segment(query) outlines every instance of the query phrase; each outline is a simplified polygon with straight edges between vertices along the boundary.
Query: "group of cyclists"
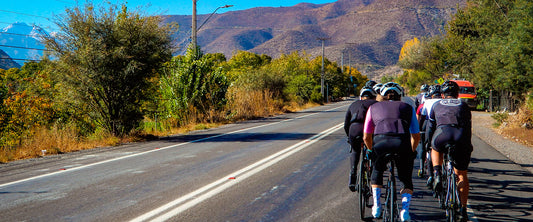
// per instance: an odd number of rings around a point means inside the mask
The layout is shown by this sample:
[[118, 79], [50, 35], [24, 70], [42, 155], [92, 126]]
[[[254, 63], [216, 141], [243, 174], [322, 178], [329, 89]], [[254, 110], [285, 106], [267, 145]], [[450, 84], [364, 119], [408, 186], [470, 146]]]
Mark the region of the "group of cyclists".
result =
[[410, 221], [409, 207], [413, 193], [412, 174], [419, 144], [429, 144], [429, 146], [420, 146], [424, 153], [424, 147], [431, 147], [431, 172], [429, 172], [428, 185], [435, 192], [443, 191], [442, 176], [443, 154], [447, 152], [447, 144], [454, 144], [456, 152], [451, 153], [454, 159], [453, 166], [457, 177], [461, 207], [459, 216], [461, 221], [468, 221], [466, 209], [469, 185], [467, 175], [467, 170], [473, 148], [471, 142], [471, 113], [466, 103], [458, 99], [459, 87], [454, 81], [447, 81], [440, 85], [421, 85], [421, 93], [417, 95], [414, 106], [401, 101], [404, 90], [399, 84], [392, 82], [379, 84], [370, 79], [360, 91], [360, 99], [351, 104], [346, 114], [344, 127], [351, 148], [350, 153], [351, 166], [349, 180], [349, 189], [354, 193], [357, 189], [357, 167], [363, 145], [372, 151], [372, 163], [371, 182], [373, 201], [372, 214], [373, 218], [380, 218], [382, 211], [382, 207], [380, 199], [383, 182], [383, 174], [387, 169], [388, 160], [384, 157], [388, 154], [393, 153], [397, 154], [396, 165], [399, 179], [402, 185], [400, 190], [401, 198], [401, 209], [399, 213], [401, 221]]

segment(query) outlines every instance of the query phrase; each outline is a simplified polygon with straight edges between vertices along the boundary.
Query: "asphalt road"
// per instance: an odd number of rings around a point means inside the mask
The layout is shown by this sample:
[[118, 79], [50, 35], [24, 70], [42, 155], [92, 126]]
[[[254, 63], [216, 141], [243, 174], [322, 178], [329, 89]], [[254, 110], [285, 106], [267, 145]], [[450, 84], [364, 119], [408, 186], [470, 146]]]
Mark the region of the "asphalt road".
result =
[[[0, 165], [0, 221], [222, 221], [359, 221], [357, 195], [347, 189], [349, 164], [348, 147], [342, 125], [345, 113], [351, 101], [345, 101], [303, 111], [260, 120], [248, 121], [145, 143], [134, 143], [121, 146], [27, 160]], [[533, 176], [474, 135], [473, 140], [475, 149], [470, 167], [471, 197], [469, 204], [470, 214], [473, 221], [532, 221]], [[413, 221], [445, 221], [444, 212], [437, 207], [437, 203], [425, 186], [425, 181], [414, 176], [415, 192], [411, 209]]]

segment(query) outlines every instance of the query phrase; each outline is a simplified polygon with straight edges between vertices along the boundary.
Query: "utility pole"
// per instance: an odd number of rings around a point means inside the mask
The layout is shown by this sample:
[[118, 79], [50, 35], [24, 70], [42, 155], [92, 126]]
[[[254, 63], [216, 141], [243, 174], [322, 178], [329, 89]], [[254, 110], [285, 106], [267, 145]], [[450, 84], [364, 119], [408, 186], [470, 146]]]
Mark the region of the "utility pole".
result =
[[322, 41], [322, 59], [321, 76], [321, 94], [323, 97], [324, 100], [324, 77], [325, 73], [324, 66], [324, 48], [325, 48], [324, 44], [325, 40], [327, 40], [331, 38], [327, 38], [321, 37], [323, 38], [318, 38], [316, 39]]
[[191, 29], [192, 33], [192, 40], [193, 48], [196, 52], [197, 48], [197, 17], [196, 4], [197, 0], [192, 0], [193, 5], [192, 8], [192, 25]]
[[[351, 46], [349, 50], [348, 48], [348, 61], [349, 75], [351, 75], [351, 69], [352, 71], [351, 66], [351, 51], [350, 53]], [[354, 45], [357, 43], [344, 43], [347, 45]]]

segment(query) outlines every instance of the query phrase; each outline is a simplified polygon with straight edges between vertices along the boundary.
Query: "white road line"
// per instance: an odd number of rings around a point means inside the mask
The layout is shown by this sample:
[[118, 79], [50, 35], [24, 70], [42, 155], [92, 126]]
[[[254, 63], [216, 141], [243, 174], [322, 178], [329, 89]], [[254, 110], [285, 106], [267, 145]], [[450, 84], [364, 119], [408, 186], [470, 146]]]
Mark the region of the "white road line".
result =
[[32, 181], [37, 179], [44, 178], [65, 173], [79, 170], [107, 163], [116, 161], [147, 154], [177, 147], [193, 143], [204, 141], [223, 136], [237, 133], [250, 130], [264, 127], [298, 119], [299, 119], [319, 114], [321, 112], [325, 112], [330, 111], [344, 107], [345, 105], [341, 106], [330, 109], [323, 111], [317, 111], [317, 113], [307, 114], [290, 119], [285, 120], [278, 122], [270, 123], [238, 130], [227, 133], [222, 134], [204, 138], [188, 142], [173, 145], [156, 149], [133, 154], [115, 158], [103, 161], [76, 167], [41, 175], [19, 180], [6, 183], [0, 185], [0, 189], [13, 185], [19, 184], [25, 182]]
[[[284, 149], [255, 163], [232, 173], [212, 183], [198, 189], [190, 193], [159, 207], [132, 220], [130, 222], [151, 221], [165, 221], [194, 206], [218, 194], [234, 185], [288, 157], [297, 152], [311, 145], [325, 137], [342, 128], [345, 123], [342, 123], [335, 126], [298, 143]], [[166, 211], [169, 211], [162, 215], [156, 216]], [[230, 177], [236, 179], [229, 180]]]

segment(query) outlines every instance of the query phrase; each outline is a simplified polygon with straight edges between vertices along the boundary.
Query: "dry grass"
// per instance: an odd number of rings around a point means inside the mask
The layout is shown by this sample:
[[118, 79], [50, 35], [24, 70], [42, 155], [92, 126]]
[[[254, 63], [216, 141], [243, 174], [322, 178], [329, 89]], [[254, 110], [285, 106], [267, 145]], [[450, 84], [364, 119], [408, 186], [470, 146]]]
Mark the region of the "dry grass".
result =
[[[286, 112], [293, 112], [319, 105], [317, 104], [307, 104], [301, 105], [297, 103], [293, 103], [285, 104], [281, 101], [272, 99], [272, 94], [267, 91], [254, 91], [245, 93], [234, 93], [229, 105], [228, 111], [223, 113], [231, 115], [225, 118], [220, 118], [223, 114], [210, 113], [208, 119], [203, 123], [191, 122], [179, 128], [176, 120], [167, 120], [163, 122], [159, 122], [157, 127], [145, 127], [145, 131], [134, 133], [127, 137], [121, 138], [101, 132], [97, 132], [88, 138], [80, 138], [74, 127], [66, 127], [62, 128], [54, 127], [51, 129], [39, 129], [35, 130], [31, 137], [23, 141], [21, 146], [13, 148], [0, 148], [0, 163], [5, 163], [11, 161], [24, 159], [41, 157], [47, 155], [59, 154], [101, 147], [114, 146], [129, 142], [134, 142], [171, 135], [184, 134], [191, 131], [213, 128], [236, 121], [272, 116]], [[148, 119], [145, 121], [152, 121]]]
[[513, 115], [509, 115], [504, 124], [503, 124], [498, 128], [498, 132], [506, 137], [521, 143], [529, 146], [533, 146], [533, 110], [529, 109], [525, 104], [524, 106], [520, 108], [517, 114]]

